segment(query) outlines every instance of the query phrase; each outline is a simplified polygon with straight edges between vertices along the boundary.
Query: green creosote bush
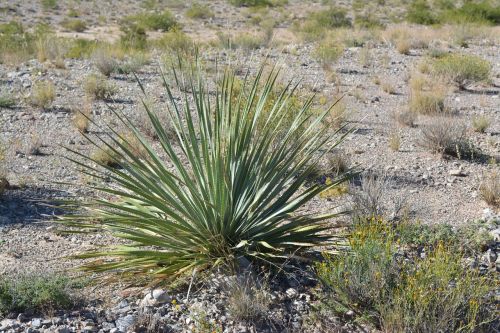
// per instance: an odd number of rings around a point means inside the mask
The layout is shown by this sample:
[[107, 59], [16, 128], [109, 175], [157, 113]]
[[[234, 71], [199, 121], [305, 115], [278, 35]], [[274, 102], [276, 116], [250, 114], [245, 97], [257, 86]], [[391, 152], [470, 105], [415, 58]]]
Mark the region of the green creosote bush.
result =
[[[343, 173], [330, 184], [315, 184], [309, 187], [303, 186], [321, 157], [340, 142], [343, 136], [337, 132], [333, 134], [320, 124], [327, 111], [312, 119], [304, 117], [311, 105], [311, 101], [306, 101], [285, 133], [276, 131], [280, 124], [279, 120], [288, 110], [288, 101], [294, 94], [293, 86], [287, 86], [272, 105], [270, 112], [264, 114], [263, 109], [268, 102], [278, 74], [275, 69], [263, 78], [261, 69], [255, 78], [243, 83], [251, 93], [233, 99], [234, 74], [226, 71], [221, 86], [212, 97], [204, 88], [206, 82], [195, 67], [190, 81], [194, 87], [181, 98], [189, 104], [182, 107], [166, 84], [169, 108], [161, 108], [166, 112], [178, 138], [173, 142], [169, 139], [169, 135], [154, 113], [148, 112], [160, 142], [161, 155], [154, 150], [147, 141], [122, 113], [116, 111], [116, 115], [130, 131], [145, 152], [146, 158], [141, 158], [128, 147], [116, 133], [96, 137], [85, 136], [97, 147], [105, 147], [119, 156], [121, 166], [125, 172], [103, 165], [96, 167], [94, 159], [77, 154], [78, 162], [88, 173], [115, 180], [113, 185], [98, 185], [94, 189], [107, 195], [98, 202], [85, 202], [77, 201], [67, 204], [81, 210], [80, 214], [61, 216], [62, 223], [79, 231], [109, 233], [130, 243], [84, 253], [77, 257], [91, 259], [81, 268], [95, 272], [115, 272], [125, 279], [143, 275], [161, 280], [172, 279], [187, 272], [218, 267], [236, 268], [239, 259], [281, 262], [288, 260], [311, 246], [329, 244], [334, 246], [343, 240], [338, 236], [326, 231], [331, 227], [334, 214], [312, 215], [298, 211], [303, 205], [322, 192], [338, 185], [350, 177], [349, 173]], [[257, 124], [262, 122], [264, 116], [265, 126], [257, 130]]]
[[229, 3], [235, 6], [242, 7], [271, 7], [282, 6], [288, 3], [288, 0], [228, 0]]
[[313, 40], [323, 37], [325, 33], [328, 29], [332, 29], [352, 26], [352, 22], [347, 16], [346, 10], [335, 7], [331, 7], [328, 9], [311, 13], [306, 19], [304, 23], [300, 26], [299, 30], [305, 35], [306, 39]]
[[121, 30], [123, 33], [120, 38], [120, 42], [121, 46], [125, 49], [135, 49], [142, 50], [146, 48], [148, 43], [147, 38], [146, 30], [142, 27], [136, 24], [121, 25]]
[[461, 253], [448, 249], [442, 242], [430, 251], [424, 259], [416, 258], [406, 261], [398, 254], [398, 239], [392, 227], [378, 217], [358, 222], [354, 225], [350, 238], [350, 250], [339, 255], [329, 257], [317, 266], [319, 276], [327, 291], [322, 304], [333, 313], [345, 313], [352, 309], [356, 321], [368, 323], [385, 332], [455, 332], [459, 331], [474, 332], [488, 329], [488, 323], [495, 319], [492, 299], [489, 294], [495, 289], [495, 283], [493, 279], [463, 265]]
[[95, 50], [99, 44], [98, 42], [80, 38], [72, 40], [69, 44], [65, 56], [66, 58], [79, 59], [86, 58], [90, 57]]
[[443, 77], [456, 84], [462, 89], [464, 89], [469, 85], [475, 83], [488, 81], [490, 79], [491, 71], [491, 64], [486, 60], [474, 55], [456, 54], [450, 54], [435, 60], [431, 65], [432, 69], [431, 70], [434, 75]]
[[176, 21], [174, 16], [168, 11], [164, 11], [160, 13], [141, 13], [134, 15], [128, 16], [123, 19], [123, 24], [127, 26], [135, 25], [145, 30], [155, 30], [168, 31], [179, 26], [178, 22]]
[[14, 312], [26, 312], [47, 313], [51, 310], [61, 310], [71, 308], [75, 303], [75, 298], [71, 295], [71, 291], [77, 286], [70, 278], [50, 275], [49, 276], [21, 275], [22, 276], [8, 277], [9, 276], [0, 277], [0, 314], [5, 315]]
[[453, 2], [442, 1], [437, 3], [426, 0], [415, 0], [409, 6], [406, 17], [409, 22], [414, 23], [427, 25], [448, 23], [453, 24], [475, 23], [496, 25], [500, 23], [500, 7], [494, 1], [488, 0], [478, 1], [474, 2], [470, 1], [465, 1], [458, 6]]
[[209, 6], [205, 4], [201, 4], [197, 2], [194, 2], [186, 11], [186, 15], [188, 18], [197, 19], [204, 19], [213, 18], [215, 14], [211, 11]]
[[87, 29], [87, 25], [86, 24], [83, 20], [77, 19], [71, 19], [69, 20], [65, 20], [61, 22], [61, 27], [62, 25], [65, 29], [76, 32], [82, 32], [86, 30]]

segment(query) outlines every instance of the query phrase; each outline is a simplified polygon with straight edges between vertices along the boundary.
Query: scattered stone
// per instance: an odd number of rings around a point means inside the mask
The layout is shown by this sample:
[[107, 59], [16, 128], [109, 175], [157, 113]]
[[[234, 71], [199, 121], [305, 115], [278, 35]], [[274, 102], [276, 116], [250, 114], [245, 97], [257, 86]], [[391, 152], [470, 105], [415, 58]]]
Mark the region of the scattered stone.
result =
[[116, 324], [116, 328], [121, 332], [127, 332], [128, 329], [133, 325], [134, 325], [137, 320], [137, 317], [134, 315], [128, 315], [124, 317], [122, 317], [117, 319], [115, 323]]
[[460, 169], [453, 169], [449, 171], [449, 175], [457, 177], [465, 177], [466, 175], [463, 171], [463, 170], [459, 168]]

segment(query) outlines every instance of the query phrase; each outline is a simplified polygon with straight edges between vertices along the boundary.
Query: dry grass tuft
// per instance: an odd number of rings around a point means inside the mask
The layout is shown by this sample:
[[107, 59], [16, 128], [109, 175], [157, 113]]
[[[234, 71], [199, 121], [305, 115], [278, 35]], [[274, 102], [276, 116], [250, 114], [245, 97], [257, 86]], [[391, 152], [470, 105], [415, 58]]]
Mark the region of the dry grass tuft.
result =
[[31, 101], [32, 105], [39, 107], [43, 109], [47, 109], [51, 106], [54, 101], [56, 96], [55, 85], [50, 81], [38, 81], [33, 87], [31, 95]]
[[445, 84], [436, 80], [432, 80], [420, 74], [414, 74], [411, 79], [409, 84], [410, 86], [409, 109], [413, 112], [423, 114], [438, 114], [447, 112], [448, 110], [445, 104], [446, 98], [449, 92], [449, 87]]
[[488, 205], [495, 206], [500, 206], [500, 173], [495, 170], [488, 175], [484, 176], [482, 181], [479, 187], [479, 192], [482, 198]]

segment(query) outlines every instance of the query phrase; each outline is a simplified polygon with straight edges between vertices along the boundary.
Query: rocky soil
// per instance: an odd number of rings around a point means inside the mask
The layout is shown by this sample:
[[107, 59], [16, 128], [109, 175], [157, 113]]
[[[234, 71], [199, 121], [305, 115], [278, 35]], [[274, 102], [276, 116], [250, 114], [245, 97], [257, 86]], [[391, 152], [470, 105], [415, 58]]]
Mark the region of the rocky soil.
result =
[[[343, 93], [349, 116], [349, 122], [356, 130], [340, 145], [340, 151], [351, 165], [358, 165], [363, 170], [386, 174], [392, 180], [384, 196], [385, 205], [390, 208], [403, 196], [411, 218], [426, 223], [447, 223], [459, 226], [478, 219], [488, 220], [492, 234], [500, 238], [498, 210], [488, 207], [477, 193], [484, 174], [498, 168], [498, 164], [454, 159], [443, 159], [424, 150], [418, 144], [422, 125], [433, 121], [433, 116], [419, 116], [415, 128], [397, 127], [393, 117], [395, 112], [407, 109], [409, 96], [408, 75], [424, 56], [424, 50], [412, 50], [410, 55], [399, 54], [391, 43], [377, 43], [370, 49], [371, 61], [361, 66], [359, 59], [362, 48], [356, 47], [347, 48], [334, 68], [339, 80], [328, 83], [324, 69], [312, 58], [313, 45], [293, 37], [287, 47], [258, 49], [253, 51], [211, 49], [202, 56], [211, 67], [216, 61], [254, 70], [266, 59], [282, 64], [282, 80], [301, 78], [304, 92], [315, 92], [330, 99]], [[7, 144], [5, 167], [11, 187], [0, 200], [0, 274], [13, 274], [19, 272], [66, 272], [79, 264], [79, 260], [70, 260], [65, 257], [115, 240], [105, 235], [61, 235], [51, 216], [61, 213], [57, 208], [42, 204], [70, 196], [85, 197], [92, 194], [80, 186], [86, 181], [70, 161], [64, 146], [88, 154], [94, 151], [72, 124], [72, 111], [81, 109], [85, 99], [83, 80], [89, 73], [98, 73], [91, 61], [66, 59], [64, 70], [31, 60], [14, 67], [0, 63], [0, 90], [16, 96], [19, 102], [14, 109], [0, 109], [0, 139]], [[206, 316], [207, 325], [215, 330], [221, 324], [228, 328], [223, 332], [250, 332], [250, 328], [231, 322], [225, 311], [226, 296], [218, 278], [214, 276], [202, 291], [194, 292], [188, 301], [186, 292], [172, 295], [156, 290], [150, 296], [124, 297], [122, 285], [90, 289], [85, 297], [91, 306], [84, 310], [58, 313], [42, 318], [22, 314], [15, 318], [6, 318], [0, 322], [0, 332], [125, 332], [133, 325], [159, 325], [163, 331], [202, 331], [195, 326], [200, 316]], [[498, 159], [500, 155], [500, 45], [476, 40], [466, 48], [448, 47], [448, 51], [479, 55], [492, 63], [493, 84], [475, 86], [466, 91], [455, 90], [446, 101], [457, 119], [468, 125], [472, 142], [486, 155]], [[299, 332], [314, 302], [313, 283], [298, 284], [284, 277], [271, 288], [271, 298], [286, 306], [277, 307], [271, 321], [262, 323], [262, 332], [277, 327]], [[112, 1], [102, 3], [97, 12], [95, 2], [82, 2], [82, 17], [91, 27], [79, 37], [115, 40], [118, 33], [116, 27], [120, 16], [141, 10], [139, 1]], [[244, 30], [246, 16], [243, 9], [230, 6], [224, 0], [210, 3], [216, 18], [201, 22], [186, 19], [183, 15], [184, 7], [176, 5], [170, 8], [184, 25], [184, 31], [197, 40], [214, 39], [216, 29]], [[11, 10], [0, 13], [0, 23], [18, 19], [28, 26], [44, 20], [57, 27], [64, 17], [64, 9], [47, 14], [34, 2], [8, 0], [7, 5]], [[133, 118], [140, 112], [140, 90], [133, 76], [115, 74], [110, 78], [118, 88], [118, 93], [110, 104]], [[161, 106], [167, 99], [158, 74], [162, 55], [154, 52], [151, 63], [140, 69], [138, 76], [148, 92]], [[43, 111], [30, 105], [29, 101], [32, 85], [41, 80], [49, 80], [55, 83], [57, 93], [56, 100], [50, 109]], [[314, 199], [308, 210], [331, 210], [341, 205], [349, 205], [352, 198], [348, 195], [342, 198]], [[97, 123], [114, 122], [107, 103], [96, 101], [92, 105], [92, 116]], [[472, 118], [479, 115], [487, 115], [492, 123], [485, 133], [476, 133], [470, 129]], [[401, 135], [401, 149], [393, 152], [388, 146], [389, 137], [396, 129]], [[391, 83], [396, 91], [392, 94], [386, 93], [374, 81], [375, 76]], [[301, 1], [291, 1], [288, 9], [298, 17], [305, 15]], [[500, 253], [490, 253], [482, 261], [487, 266], [496, 261]], [[355, 328], [338, 323], [337, 332], [352, 332]], [[284, 36], [289, 26], [286, 21], [276, 30]], [[33, 145], [40, 145], [40, 153], [32, 156], [29, 151]], [[108, 18], [104, 24], [99, 21], [96, 12]], [[60, 35], [75, 35], [58, 28]], [[307, 9], [319, 8], [319, 3]], [[90, 133], [98, 130], [91, 127]]]

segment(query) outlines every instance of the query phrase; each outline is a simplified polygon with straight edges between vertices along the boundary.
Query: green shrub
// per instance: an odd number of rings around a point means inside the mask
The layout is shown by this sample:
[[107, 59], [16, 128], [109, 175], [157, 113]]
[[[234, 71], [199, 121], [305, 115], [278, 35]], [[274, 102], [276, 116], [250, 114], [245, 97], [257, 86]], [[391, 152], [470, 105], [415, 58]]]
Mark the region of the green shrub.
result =
[[465, 2], [460, 8], [449, 8], [441, 14], [441, 21], [449, 23], [468, 23], [473, 22], [493, 24], [497, 25], [500, 24], [500, 8], [497, 3], [497, 6], [491, 4], [491, 1], [485, 0], [487, 1], [475, 2]]
[[348, 27], [352, 26], [351, 20], [347, 16], [347, 12], [343, 9], [335, 7], [329, 7], [331, 8], [321, 11], [313, 12], [306, 18], [305, 22], [301, 25], [300, 30], [305, 36], [307, 39], [314, 40], [318, 39], [324, 36], [325, 32], [329, 29]]
[[96, 41], [92, 41], [87, 39], [77, 38], [79, 39], [72, 39], [65, 55], [66, 58], [78, 59], [87, 58], [92, 54], [97, 47], [98, 43]]
[[357, 27], [365, 29], [383, 28], [384, 24], [377, 18], [372, 15], [367, 14], [369, 15], [357, 15], [355, 16], [354, 25]]
[[326, 40], [319, 43], [315, 48], [313, 52], [313, 57], [324, 67], [328, 67], [336, 63], [343, 53], [344, 48], [336, 43], [329, 40]]
[[169, 11], [165, 11], [160, 13], [142, 13], [126, 17], [123, 21], [126, 26], [133, 26], [135, 25], [145, 30], [155, 30], [168, 31], [179, 26], [173, 15]]
[[73, 286], [70, 279], [66, 277], [54, 276], [45, 276], [23, 275], [22, 276], [8, 277], [9, 276], [0, 277], [0, 314], [3, 315], [14, 312], [28, 312], [47, 313], [52, 310], [59, 310], [68, 309], [74, 305], [74, 298], [69, 294]]
[[487, 61], [478, 56], [461, 54], [452, 54], [436, 59], [432, 64], [432, 71], [434, 75], [443, 77], [457, 84], [462, 89], [468, 85], [473, 83], [482, 82], [489, 80], [491, 72], [491, 64]]
[[136, 24], [131, 24], [129, 25], [121, 25], [121, 29], [123, 33], [120, 39], [121, 46], [126, 49], [137, 49], [142, 50], [146, 48], [147, 44], [147, 39], [146, 30], [142, 27]]
[[195, 52], [196, 46], [193, 41], [187, 34], [180, 30], [174, 29], [175, 30], [164, 33], [162, 37], [155, 41], [155, 45], [159, 48], [167, 49], [169, 51], [177, 55], [183, 55], [181, 56], [191, 55]]
[[324, 304], [335, 312], [344, 313], [349, 310], [353, 310], [356, 321], [370, 322], [379, 329], [386, 332], [474, 332], [488, 329], [488, 323], [495, 319], [491, 294], [495, 287], [495, 280], [462, 265], [462, 254], [441, 244], [430, 250], [424, 259], [417, 257], [407, 260], [397, 255], [397, 238], [391, 226], [381, 220], [373, 218], [356, 224], [350, 236], [350, 250], [335, 256], [329, 257], [317, 267], [319, 277], [327, 289]]
[[21, 23], [14, 21], [12, 21], [8, 23], [4, 23], [0, 24], [0, 34], [4, 35], [13, 34], [20, 34], [24, 33], [24, 29]]
[[430, 225], [419, 223], [410, 223], [406, 221], [397, 226], [396, 231], [399, 242], [403, 245], [412, 248], [427, 248], [427, 250], [434, 250], [439, 244], [443, 244], [451, 250], [462, 253], [471, 254], [479, 254], [486, 250], [493, 240], [491, 235], [478, 223], [472, 223], [462, 226], [452, 226], [448, 224], [440, 224]]
[[[348, 177], [344, 174], [329, 185], [319, 184], [309, 187], [302, 186], [321, 157], [340, 141], [340, 136], [328, 134], [328, 129], [321, 126], [321, 120], [327, 112], [322, 113], [304, 130], [301, 126], [311, 103], [305, 104], [286, 133], [276, 131], [281, 117], [288, 111], [287, 101], [294, 93], [289, 88], [275, 101], [270, 113], [264, 115], [262, 109], [270, 97], [277, 75], [275, 70], [262, 80], [262, 69], [253, 81], [243, 83], [255, 88], [248, 97], [242, 94], [236, 101], [232, 97], [234, 74], [227, 72], [220, 87], [212, 97], [204, 88], [207, 81], [196, 75], [192, 86], [199, 88], [184, 92], [183, 100], [195, 100], [189, 107], [179, 107], [176, 95], [167, 90], [170, 106], [166, 112], [178, 139], [171, 141], [167, 132], [154, 113], [147, 111], [160, 141], [161, 156], [157, 154], [139, 131], [120, 114], [116, 113], [145, 151], [144, 158], [137, 155], [114, 134], [100, 138], [110, 142], [109, 148], [119, 156], [126, 173], [110, 168], [96, 168], [92, 157], [82, 161], [88, 171], [101, 176], [110, 175], [116, 184], [99, 186], [99, 191], [110, 194], [94, 204], [90, 202], [74, 202], [84, 208], [83, 214], [61, 217], [64, 222], [80, 231], [101, 231], [132, 242], [97, 252], [86, 252], [81, 258], [96, 258], [84, 264], [85, 269], [98, 272], [111, 271], [137, 280], [138, 273], [162, 279], [174, 278], [182, 273], [226, 264], [234, 268], [239, 258], [244, 257], [249, 260], [282, 261], [306, 248], [337, 239], [332, 233], [325, 232], [331, 223], [332, 214], [317, 216], [297, 211], [306, 203], [323, 191], [336, 186]], [[267, 117], [266, 125], [258, 131], [256, 125], [262, 121], [262, 117]], [[182, 150], [172, 146], [178, 143]]]
[[288, 0], [228, 0], [228, 2], [235, 6], [241, 7], [245, 6], [246, 7], [258, 7], [267, 6], [271, 7], [280, 6], [284, 5], [288, 3]]
[[57, 4], [57, 0], [40, 0], [41, 4], [44, 10], [56, 9], [58, 5]]
[[210, 9], [208, 5], [204, 4], [197, 3], [193, 3], [190, 8], [188, 8], [186, 12], [186, 16], [189, 18], [196, 19], [204, 19], [213, 18], [214, 14]]
[[319, 278], [328, 289], [335, 293], [335, 297], [328, 298], [327, 302], [337, 312], [343, 313], [353, 308], [357, 312], [362, 309], [375, 309], [379, 301], [390, 297], [391, 290], [395, 287], [398, 281], [398, 266], [394, 259], [396, 248], [392, 241], [393, 236], [389, 228], [381, 223], [375, 222], [365, 225], [359, 225], [353, 230], [349, 242], [351, 251], [344, 252], [337, 256], [327, 256], [325, 260], [317, 266]]
[[12, 22], [0, 24], [0, 63], [18, 64], [28, 59], [34, 55], [35, 51], [35, 36], [29, 32], [25, 32], [23, 26], [19, 22], [12, 21]]
[[16, 101], [11, 95], [4, 93], [2, 94], [0, 94], [0, 108], [12, 108], [16, 105]]
[[81, 20], [77, 19], [73, 19], [71, 20], [65, 20], [61, 22], [61, 26], [68, 30], [78, 32], [82, 32], [86, 30], [87, 28], [87, 26], [85, 22]]
[[474, 332], [486, 328], [488, 322], [493, 320], [491, 306], [488, 295], [492, 290], [494, 282], [476, 272], [463, 267], [460, 254], [454, 253], [441, 246], [439, 246], [424, 259], [417, 262], [416, 268], [410, 268], [406, 273], [402, 282], [395, 291], [390, 303], [380, 306], [382, 326], [389, 331], [404, 332], [410, 330], [414, 332], [436, 332], [441, 331], [455, 332], [459, 331], [468, 332]]
[[406, 17], [409, 22], [414, 23], [428, 25], [434, 24], [438, 22], [437, 17], [436, 19], [435, 13], [429, 5], [427, 0], [414, 0], [407, 12], [407, 17]]
[[129, 74], [134, 72], [138, 72], [142, 67], [146, 65], [150, 62], [150, 58], [146, 53], [140, 52], [135, 52], [126, 58], [126, 60], [121, 62], [117, 64], [116, 71], [121, 74]]

